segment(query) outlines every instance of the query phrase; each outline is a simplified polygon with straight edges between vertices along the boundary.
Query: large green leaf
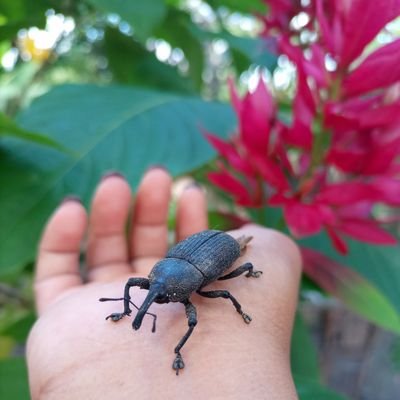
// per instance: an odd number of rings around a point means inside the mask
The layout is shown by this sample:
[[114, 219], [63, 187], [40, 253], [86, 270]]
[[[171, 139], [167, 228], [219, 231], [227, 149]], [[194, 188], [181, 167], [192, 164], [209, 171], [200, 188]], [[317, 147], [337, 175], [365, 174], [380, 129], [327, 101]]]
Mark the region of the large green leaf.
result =
[[124, 20], [132, 25], [136, 36], [143, 40], [150, 35], [155, 26], [156, 26], [161, 22], [165, 15], [167, 9], [164, 0], [129, 1], [125, 0], [88, 0], [89, 2], [100, 10], [107, 13], [116, 13]]
[[189, 79], [181, 76], [176, 68], [159, 61], [154, 54], [146, 50], [143, 45], [131, 38], [122, 34], [116, 29], [110, 28], [106, 30], [104, 45], [109, 62], [109, 66], [116, 80], [121, 83], [143, 86], [165, 90], [176, 91], [184, 93], [194, 93], [194, 87]]
[[215, 154], [202, 135], [201, 127], [226, 136], [235, 124], [234, 116], [229, 106], [166, 93], [115, 87], [99, 87], [87, 85], [59, 86], [34, 102], [31, 107], [19, 116], [19, 122], [23, 128], [41, 132], [72, 150], [78, 156], [72, 156], [30, 143], [7, 139], [3, 140], [0, 149], [0, 271], [4, 273], [14, 271], [33, 257], [40, 232], [47, 217], [65, 195], [75, 193], [88, 203], [95, 186], [103, 173], [108, 170], [120, 170], [135, 187], [144, 171], [152, 164], [164, 164], [173, 175], [182, 174], [200, 166], [212, 158]]
[[[300, 241], [303, 245], [315, 249], [337, 262], [332, 262], [330, 267], [327, 263], [321, 265], [321, 269], [314, 268], [314, 276], [318, 281], [318, 273], [327, 280], [332, 281], [332, 287], [326, 289], [337, 295], [352, 309], [370, 320], [396, 332], [400, 331], [400, 266], [400, 246], [377, 246], [349, 240], [349, 252], [348, 256], [342, 256], [335, 252], [326, 235], [322, 234], [315, 237]], [[348, 267], [354, 271], [347, 270], [344, 266]]]
[[28, 381], [27, 372], [24, 359], [20, 358], [16, 358], [12, 359], [0, 360], [0, 399], [10, 399], [27, 400], [30, 398], [29, 393]]

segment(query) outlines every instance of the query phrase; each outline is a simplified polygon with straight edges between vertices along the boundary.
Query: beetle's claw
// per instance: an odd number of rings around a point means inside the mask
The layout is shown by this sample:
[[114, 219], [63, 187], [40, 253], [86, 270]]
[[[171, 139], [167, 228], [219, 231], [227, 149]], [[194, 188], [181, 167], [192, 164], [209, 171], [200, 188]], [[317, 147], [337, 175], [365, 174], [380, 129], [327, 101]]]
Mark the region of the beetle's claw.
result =
[[111, 318], [112, 321], [116, 322], [123, 318], [123, 317], [128, 314], [122, 313], [114, 313], [110, 314], [110, 315], [106, 317], [106, 321], [107, 320]]
[[247, 314], [243, 312], [241, 314], [243, 319], [246, 324], [249, 324], [252, 320], [252, 318]]
[[244, 276], [249, 277], [259, 278], [263, 272], [264, 271], [251, 271], [250, 273], [250, 271]]
[[182, 357], [180, 353], [177, 353], [175, 360], [174, 360], [172, 368], [176, 371], [176, 375], [180, 374], [179, 373], [179, 370], [184, 368], [185, 365], [183, 361]]

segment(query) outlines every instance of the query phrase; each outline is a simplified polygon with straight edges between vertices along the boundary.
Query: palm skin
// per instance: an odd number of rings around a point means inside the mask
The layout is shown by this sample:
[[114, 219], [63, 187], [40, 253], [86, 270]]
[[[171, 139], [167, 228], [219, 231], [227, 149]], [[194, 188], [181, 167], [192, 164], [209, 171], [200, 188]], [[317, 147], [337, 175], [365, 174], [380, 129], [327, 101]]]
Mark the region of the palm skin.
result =
[[[131, 201], [130, 189], [123, 177], [112, 175], [102, 180], [93, 199], [89, 221], [81, 204], [73, 200], [64, 202], [50, 218], [42, 238], [37, 261], [35, 291], [39, 318], [30, 334], [27, 353], [32, 400], [43, 399], [187, 399], [296, 399], [289, 364], [289, 346], [300, 272], [300, 258], [296, 246], [286, 237], [276, 232], [254, 225], [248, 225], [230, 234], [236, 238], [243, 234], [254, 236], [244, 255], [232, 267], [238, 266], [248, 261], [265, 273], [258, 279], [248, 279], [243, 275], [231, 280], [212, 283], [206, 290], [227, 289], [236, 297], [253, 320], [248, 326], [227, 299], [207, 299], [194, 294], [190, 300], [196, 305], [199, 321], [192, 335], [182, 350], [186, 366], [177, 378], [171, 367], [174, 356], [173, 350], [188, 328], [184, 307], [181, 303], [153, 304], [149, 311], [157, 314], [157, 331], [152, 333], [152, 317], [146, 316], [139, 331], [133, 331], [131, 324], [136, 311], [116, 323], [104, 318], [111, 313], [124, 311], [122, 302], [98, 303], [100, 297], [122, 297], [125, 283], [129, 277], [146, 277], [156, 262], [165, 255], [167, 248], [167, 216], [171, 179], [164, 170], [155, 167], [145, 175], [136, 196], [130, 238], [126, 240], [125, 229]], [[202, 191], [194, 186], [184, 192], [178, 203], [176, 236], [179, 241], [193, 233], [207, 228], [206, 202]], [[87, 229], [87, 282], [83, 283], [78, 266], [80, 246]], [[132, 288], [130, 294], [136, 305], [141, 305], [148, 291]]]

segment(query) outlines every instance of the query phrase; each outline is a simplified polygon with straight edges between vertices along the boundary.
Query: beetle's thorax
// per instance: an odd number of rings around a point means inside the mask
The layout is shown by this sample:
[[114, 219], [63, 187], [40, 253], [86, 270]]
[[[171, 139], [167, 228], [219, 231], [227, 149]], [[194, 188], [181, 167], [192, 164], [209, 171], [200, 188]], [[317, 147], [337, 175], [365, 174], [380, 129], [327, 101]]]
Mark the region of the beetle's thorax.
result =
[[165, 299], [161, 298], [154, 300], [159, 303], [172, 302], [179, 302], [188, 299], [191, 293], [197, 290], [202, 285], [204, 278], [202, 274], [195, 266], [188, 262], [188, 261], [176, 258], [167, 258], [158, 262], [154, 267], [149, 275], [150, 289], [155, 286], [161, 287], [165, 288]]

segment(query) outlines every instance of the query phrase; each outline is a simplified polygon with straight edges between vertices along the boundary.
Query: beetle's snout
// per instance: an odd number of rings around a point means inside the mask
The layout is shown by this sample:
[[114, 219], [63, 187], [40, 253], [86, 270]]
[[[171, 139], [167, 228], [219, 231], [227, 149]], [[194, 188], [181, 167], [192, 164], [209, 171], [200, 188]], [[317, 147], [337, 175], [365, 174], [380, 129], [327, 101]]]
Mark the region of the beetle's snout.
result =
[[148, 294], [139, 310], [138, 311], [136, 316], [132, 324], [132, 326], [134, 330], [138, 330], [140, 327], [142, 323], [144, 317], [148, 310], [151, 305], [159, 295], [159, 289], [158, 291], [156, 287], [150, 287]]

